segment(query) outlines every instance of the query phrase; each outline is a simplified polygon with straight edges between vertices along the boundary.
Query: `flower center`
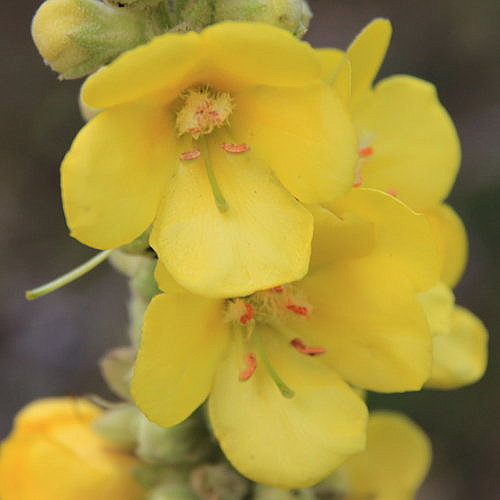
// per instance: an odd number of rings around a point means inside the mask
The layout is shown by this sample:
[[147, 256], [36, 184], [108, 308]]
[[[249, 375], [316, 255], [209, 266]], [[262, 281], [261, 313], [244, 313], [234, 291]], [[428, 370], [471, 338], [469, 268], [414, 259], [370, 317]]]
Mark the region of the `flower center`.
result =
[[[294, 396], [294, 392], [283, 380], [274, 368], [266, 352], [259, 333], [255, 329], [256, 324], [267, 324], [274, 328], [279, 330], [282, 324], [293, 317], [297, 317], [307, 320], [312, 312], [312, 307], [298, 289], [292, 283], [257, 292], [247, 297], [241, 297], [226, 300], [226, 306], [225, 321], [231, 323], [234, 330], [242, 333], [244, 337], [244, 342], [248, 344], [249, 350], [244, 356], [242, 367], [239, 377], [240, 382], [248, 381], [257, 369], [258, 365], [262, 364], [284, 397], [290, 398]], [[325, 353], [326, 349], [322, 347], [312, 347], [305, 344], [299, 337], [291, 339], [289, 345], [302, 355], [315, 356]], [[250, 343], [255, 351], [250, 352]]]
[[226, 124], [233, 109], [233, 103], [232, 98], [229, 93], [216, 91], [208, 87], [203, 87], [199, 88], [191, 89], [186, 90], [182, 96], [184, 102], [176, 117], [176, 126], [179, 136], [186, 134], [190, 134], [194, 139], [198, 139], [202, 135], [210, 134], [213, 130]]

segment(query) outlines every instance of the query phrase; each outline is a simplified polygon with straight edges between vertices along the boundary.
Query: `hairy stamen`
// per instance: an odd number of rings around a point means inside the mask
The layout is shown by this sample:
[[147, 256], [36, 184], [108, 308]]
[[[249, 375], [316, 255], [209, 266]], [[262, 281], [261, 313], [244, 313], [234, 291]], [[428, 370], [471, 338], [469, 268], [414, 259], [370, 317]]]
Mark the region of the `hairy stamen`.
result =
[[257, 359], [254, 353], [247, 353], [244, 358], [246, 363], [247, 367], [245, 370], [240, 373], [239, 378], [240, 381], [245, 381], [249, 379], [253, 374], [255, 371], [257, 367]]

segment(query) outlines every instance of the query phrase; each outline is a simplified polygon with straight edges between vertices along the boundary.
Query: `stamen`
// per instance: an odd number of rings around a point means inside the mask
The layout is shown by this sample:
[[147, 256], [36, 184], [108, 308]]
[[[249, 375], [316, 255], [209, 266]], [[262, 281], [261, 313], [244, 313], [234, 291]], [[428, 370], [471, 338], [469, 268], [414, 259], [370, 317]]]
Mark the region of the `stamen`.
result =
[[290, 303], [286, 305], [287, 309], [296, 314], [302, 316], [307, 316], [309, 312], [309, 309], [305, 306], [303, 306], [297, 305], [293, 303]]
[[310, 347], [305, 344], [298, 338], [294, 338], [290, 343], [299, 353], [311, 356], [322, 354], [326, 352], [326, 348], [320, 347]]
[[197, 159], [201, 156], [201, 153], [199, 149], [196, 148], [192, 150], [184, 152], [180, 155], [180, 159], [184, 161], [187, 161]]
[[358, 152], [359, 157], [361, 158], [365, 158], [372, 155], [374, 152], [374, 148], [371, 146], [366, 146], [368, 147], [361, 148]]
[[222, 213], [226, 212], [230, 208], [227, 202], [222, 194], [217, 182], [212, 166], [209, 155], [208, 145], [206, 137], [202, 135], [200, 138], [200, 146], [203, 152], [203, 156], [208, 178], [210, 183], [214, 198], [215, 203], [219, 211]]
[[253, 319], [254, 315], [254, 310], [251, 304], [245, 304], [246, 313], [242, 315], [241, 314], [240, 321], [241, 324], [245, 324], [249, 321]]
[[386, 191], [386, 192], [392, 196], [397, 197], [398, 195], [398, 191], [395, 189], [390, 189]]
[[353, 184], [353, 187], [360, 187], [363, 183], [364, 182], [363, 175], [362, 177], [360, 170], [362, 169], [358, 169], [355, 176], [355, 180]]
[[223, 143], [221, 147], [227, 152], [237, 154], [246, 152], [250, 149], [248, 145], [249, 144], [243, 143], [239, 144], [229, 143]]
[[284, 290], [282, 286], [278, 285], [279, 286], [276, 286], [272, 288], [271, 287], [271, 291], [278, 293], [283, 293]]
[[269, 374], [280, 391], [283, 396], [287, 398], [291, 398], [296, 394], [293, 390], [289, 388], [274, 369], [270, 362], [264, 349], [260, 338], [258, 334], [254, 333], [255, 344], [259, 355], [261, 360]]
[[245, 370], [240, 373], [239, 378], [240, 381], [245, 381], [249, 379], [253, 374], [255, 371], [257, 367], [257, 360], [255, 354], [251, 353], [247, 353], [244, 358], [246, 363], [247, 367]]

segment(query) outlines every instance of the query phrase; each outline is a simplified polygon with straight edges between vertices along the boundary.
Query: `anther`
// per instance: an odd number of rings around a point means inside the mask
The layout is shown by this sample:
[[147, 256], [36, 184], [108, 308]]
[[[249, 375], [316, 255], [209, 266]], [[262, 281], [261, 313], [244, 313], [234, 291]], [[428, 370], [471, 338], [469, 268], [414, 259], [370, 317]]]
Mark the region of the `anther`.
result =
[[306, 306], [302, 306], [291, 303], [290, 303], [286, 305], [287, 309], [296, 314], [302, 316], [307, 316], [309, 312], [309, 310]]
[[326, 349], [322, 347], [310, 347], [305, 344], [298, 338], [294, 338], [290, 343], [299, 353], [311, 356], [322, 354], [326, 353]]
[[246, 313], [242, 314], [240, 317], [240, 322], [241, 324], [245, 324], [249, 321], [253, 319], [254, 315], [254, 310], [251, 304], [245, 304]]
[[201, 153], [199, 149], [195, 148], [195, 149], [181, 153], [180, 158], [181, 160], [186, 161], [197, 159], [201, 156]]
[[395, 189], [390, 189], [386, 191], [387, 193], [388, 194], [394, 197], [397, 197], [398, 195], [398, 191]]
[[223, 143], [221, 146], [226, 152], [231, 153], [237, 154], [246, 152], [250, 149], [248, 145], [249, 144], [243, 143], [239, 144], [229, 143]]
[[374, 153], [374, 149], [372, 146], [368, 146], [363, 148], [358, 151], [358, 154], [360, 158], [365, 158], [372, 155]]
[[257, 359], [254, 353], [247, 353], [244, 358], [246, 363], [247, 367], [245, 370], [240, 373], [239, 378], [240, 381], [245, 381], [249, 379], [253, 374], [255, 371], [257, 367]]
[[363, 184], [364, 180], [360, 172], [360, 168], [356, 173], [355, 178], [355, 180], [353, 184], [353, 187], [359, 187]]
[[276, 286], [272, 288], [271, 287], [271, 291], [278, 293], [283, 293], [284, 290], [282, 286], [278, 285], [279, 286]]

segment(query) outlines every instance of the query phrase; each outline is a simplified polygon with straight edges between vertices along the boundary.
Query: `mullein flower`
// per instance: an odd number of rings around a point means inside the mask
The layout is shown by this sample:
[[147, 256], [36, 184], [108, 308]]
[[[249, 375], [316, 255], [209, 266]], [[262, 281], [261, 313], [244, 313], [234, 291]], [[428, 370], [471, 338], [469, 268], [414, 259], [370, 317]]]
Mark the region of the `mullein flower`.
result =
[[441, 283], [431, 290], [422, 293], [419, 297], [425, 309], [434, 337], [434, 356], [432, 376], [426, 385], [430, 387], [452, 388], [474, 382], [484, 374], [487, 358], [486, 346], [487, 332], [480, 320], [467, 310], [454, 305], [454, 297], [451, 289], [456, 285], [463, 273], [467, 258], [467, 236], [460, 218], [451, 207], [443, 203], [454, 181], [460, 160], [460, 145], [453, 125], [447, 113], [438, 100], [434, 87], [429, 83], [413, 77], [400, 75], [383, 79], [372, 89], [372, 82], [384, 58], [391, 35], [391, 26], [388, 20], [376, 19], [361, 32], [345, 53], [335, 49], [320, 49], [319, 54], [322, 59], [324, 78], [338, 89], [351, 110], [360, 141], [359, 159], [354, 187], [371, 187], [385, 191], [406, 203], [413, 209], [424, 213], [431, 224], [439, 251]]
[[307, 272], [313, 225], [312, 216], [303, 203], [331, 202], [346, 192], [353, 183], [358, 151], [354, 128], [335, 90], [321, 80], [321, 65], [315, 50], [283, 30], [259, 23], [224, 23], [207, 28], [202, 33], [166, 34], [123, 55], [87, 79], [81, 92], [84, 104], [104, 110], [88, 122], [75, 139], [62, 164], [62, 187], [64, 210], [72, 235], [90, 246], [103, 249], [117, 247], [132, 241], [152, 223], [151, 244], [174, 278], [192, 292], [221, 297], [244, 296], [261, 289], [300, 279]]
[[460, 145], [455, 128], [448, 114], [438, 99], [435, 88], [431, 83], [408, 75], [395, 75], [382, 80], [372, 87], [373, 81], [385, 56], [391, 34], [390, 21], [377, 18], [361, 31], [345, 53], [335, 49], [319, 49], [318, 53], [323, 62], [323, 73], [325, 80], [335, 83], [336, 79], [350, 73], [350, 89], [346, 97], [358, 134], [360, 149], [355, 185], [379, 189], [395, 195], [414, 210], [423, 211], [433, 207], [447, 196], [453, 184], [460, 162]]
[[276, 286], [247, 295], [224, 299], [201, 297], [188, 292], [172, 279], [160, 261], [156, 274], [160, 287], [164, 292], [153, 299], [146, 313], [141, 343], [132, 381], [132, 394], [137, 404], [149, 419], [163, 426], [171, 426], [185, 419], [208, 397], [211, 424], [222, 449], [235, 467], [250, 479], [281, 488], [297, 488], [313, 484], [330, 473], [350, 455], [363, 449], [366, 412], [365, 404], [349, 384], [367, 389], [385, 392], [419, 390], [429, 375], [431, 360], [431, 338], [424, 312], [415, 293], [431, 286], [437, 279], [437, 260], [429, 226], [424, 216], [415, 214], [394, 198], [381, 192], [361, 189], [352, 191], [327, 209], [317, 206], [310, 207], [316, 221], [309, 274], [301, 280]]
[[429, 439], [423, 430], [403, 414], [385, 411], [378, 411], [370, 414], [367, 429], [367, 443], [366, 450], [352, 457], [331, 477], [318, 486], [317, 491], [328, 494], [334, 494], [343, 500], [355, 500], [367, 498], [375, 500], [412, 500], [428, 472], [432, 457], [432, 449]]
[[35, 401], [23, 409], [16, 417], [13, 432], [1, 443], [0, 464], [0, 495], [3, 500], [47, 500], [60, 499], [85, 500], [101, 498], [112, 499], [135, 500], [143, 499], [146, 493], [132, 477], [132, 470], [141, 463], [125, 451], [99, 435], [92, 429], [92, 424], [101, 414], [101, 410], [86, 400], [74, 398], [53, 398]]

